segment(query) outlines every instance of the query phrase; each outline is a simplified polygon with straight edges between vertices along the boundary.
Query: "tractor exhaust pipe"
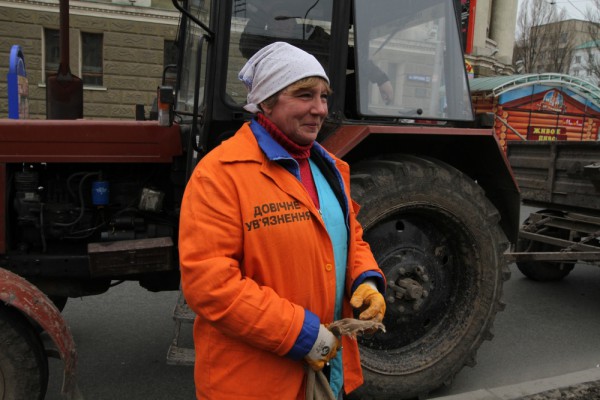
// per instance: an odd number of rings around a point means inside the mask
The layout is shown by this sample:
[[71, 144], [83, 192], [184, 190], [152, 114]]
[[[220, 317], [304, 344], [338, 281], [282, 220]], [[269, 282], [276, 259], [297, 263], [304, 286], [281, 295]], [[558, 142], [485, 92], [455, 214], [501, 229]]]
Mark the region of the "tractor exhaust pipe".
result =
[[60, 0], [60, 25], [59, 38], [60, 62], [57, 74], [48, 76], [46, 84], [46, 113], [47, 119], [77, 119], [83, 118], [83, 81], [78, 77], [71, 74], [69, 63], [69, 0]]

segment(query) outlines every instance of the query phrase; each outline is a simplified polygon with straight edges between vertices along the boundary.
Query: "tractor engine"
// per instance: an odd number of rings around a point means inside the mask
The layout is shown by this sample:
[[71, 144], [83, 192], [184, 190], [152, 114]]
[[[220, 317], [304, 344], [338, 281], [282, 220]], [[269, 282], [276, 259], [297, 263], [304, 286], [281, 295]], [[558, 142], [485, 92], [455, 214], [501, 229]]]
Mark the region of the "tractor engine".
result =
[[166, 201], [167, 194], [172, 195], [173, 190], [169, 188], [168, 168], [160, 166], [103, 165], [101, 169], [91, 169], [89, 165], [80, 165], [80, 171], [68, 166], [36, 164], [15, 172], [12, 178], [14, 219], [10, 222], [14, 224], [13, 248], [25, 252], [53, 252], [52, 248], [79, 244], [83, 246], [90, 242], [103, 242], [161, 237], [173, 237], [178, 217], [173, 213], [172, 201]]

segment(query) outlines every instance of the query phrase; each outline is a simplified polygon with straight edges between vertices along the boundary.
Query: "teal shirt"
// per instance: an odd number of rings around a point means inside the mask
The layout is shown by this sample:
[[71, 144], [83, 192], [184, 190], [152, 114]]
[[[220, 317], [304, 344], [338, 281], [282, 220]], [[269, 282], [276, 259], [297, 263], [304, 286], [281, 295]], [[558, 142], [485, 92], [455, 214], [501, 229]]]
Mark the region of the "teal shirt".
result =
[[[344, 214], [339, 202], [330, 186], [318, 167], [311, 161], [309, 160], [312, 173], [319, 199], [320, 207], [320, 212], [323, 219], [333, 247], [335, 262], [336, 284], [336, 297], [335, 302], [334, 321], [342, 318], [342, 303], [344, 294], [346, 271], [348, 252], [348, 228]], [[343, 385], [342, 351], [339, 351], [336, 357], [330, 361], [330, 385], [336, 398], [338, 397]]]

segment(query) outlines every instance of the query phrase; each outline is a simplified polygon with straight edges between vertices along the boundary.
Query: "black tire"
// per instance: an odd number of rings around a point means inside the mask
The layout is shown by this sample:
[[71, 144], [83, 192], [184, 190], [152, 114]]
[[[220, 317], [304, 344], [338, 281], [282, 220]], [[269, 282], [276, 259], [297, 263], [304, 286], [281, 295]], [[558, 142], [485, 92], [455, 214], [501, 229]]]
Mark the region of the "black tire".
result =
[[0, 400], [22, 400], [26, 399], [41, 400], [45, 397], [48, 381], [48, 363], [42, 343], [35, 330], [23, 315], [14, 309], [0, 304]]
[[474, 365], [475, 354], [483, 340], [493, 338], [490, 332], [496, 313], [504, 308], [500, 301], [503, 282], [511, 276], [503, 254], [509, 244], [499, 225], [499, 214], [475, 182], [454, 168], [439, 161], [398, 154], [387, 159], [366, 161], [353, 166], [352, 195], [361, 206], [359, 217], [365, 231], [364, 235], [387, 279], [387, 309], [384, 321], [387, 332], [359, 339], [365, 384], [350, 397], [360, 399], [408, 399], [424, 395], [449, 382], [464, 365]]
[[[575, 263], [571, 262], [526, 261], [516, 262], [518, 269], [528, 278], [536, 281], [543, 282], [559, 281], [566, 277], [574, 268]], [[545, 243], [537, 242], [519, 238], [517, 242], [516, 248], [518, 252], [556, 252], [562, 248]], [[568, 239], [569, 235], [567, 231], [561, 231], [555, 228], [546, 229], [542, 232], [544, 235], [564, 239]], [[563, 214], [558, 211], [548, 210], [543, 210], [539, 212], [548, 215], [554, 215], [559, 216]], [[526, 229], [531, 223], [531, 219], [527, 218], [523, 223], [522, 229]]]

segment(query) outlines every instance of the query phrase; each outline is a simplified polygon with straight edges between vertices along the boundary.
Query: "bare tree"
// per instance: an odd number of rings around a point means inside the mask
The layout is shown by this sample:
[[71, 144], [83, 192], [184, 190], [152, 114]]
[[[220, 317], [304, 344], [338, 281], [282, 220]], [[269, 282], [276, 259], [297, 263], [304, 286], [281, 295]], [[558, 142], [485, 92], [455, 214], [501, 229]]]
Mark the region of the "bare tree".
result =
[[595, 78], [595, 83], [600, 84], [600, 0], [593, 0], [593, 5], [587, 8], [585, 15], [589, 24], [587, 25], [590, 41], [581, 46], [580, 46], [585, 52], [585, 60], [584, 65], [587, 75]]
[[547, 26], [545, 30], [544, 42], [545, 63], [543, 64], [544, 72], [568, 73], [572, 60], [572, 55], [575, 44], [575, 37], [574, 33], [576, 30], [577, 21], [574, 20], [564, 21], [567, 12], [563, 9], [559, 14], [560, 22], [555, 22]]
[[543, 0], [524, 0], [517, 21], [517, 30], [518, 34], [515, 45], [515, 49], [513, 58], [515, 70], [521, 73], [550, 72], [567, 72], [570, 65], [573, 45], [572, 36], [567, 26], [561, 22], [566, 19], [566, 11], [562, 8], [559, 12], [553, 3]]

